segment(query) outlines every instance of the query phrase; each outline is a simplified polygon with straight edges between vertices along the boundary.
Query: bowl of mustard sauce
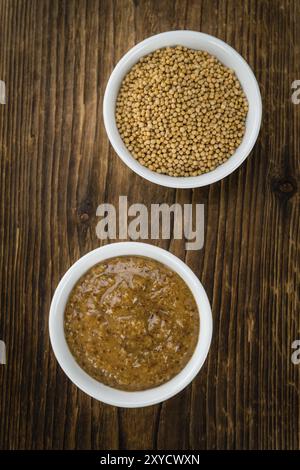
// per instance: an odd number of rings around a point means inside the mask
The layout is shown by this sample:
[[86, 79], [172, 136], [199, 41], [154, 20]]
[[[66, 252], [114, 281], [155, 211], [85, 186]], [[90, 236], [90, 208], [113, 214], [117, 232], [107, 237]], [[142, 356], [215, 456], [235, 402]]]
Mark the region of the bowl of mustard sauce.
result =
[[49, 325], [50, 340], [55, 356], [64, 372], [75, 385], [92, 397], [105, 403], [122, 407], [142, 407], [161, 402], [175, 395], [189, 384], [200, 370], [208, 354], [212, 333], [212, 318], [209, 300], [200, 281], [186, 264], [169, 252], [150, 244], [131, 242], [122, 242], [103, 246], [90, 252], [75, 262], [62, 278], [54, 294], [50, 308]]

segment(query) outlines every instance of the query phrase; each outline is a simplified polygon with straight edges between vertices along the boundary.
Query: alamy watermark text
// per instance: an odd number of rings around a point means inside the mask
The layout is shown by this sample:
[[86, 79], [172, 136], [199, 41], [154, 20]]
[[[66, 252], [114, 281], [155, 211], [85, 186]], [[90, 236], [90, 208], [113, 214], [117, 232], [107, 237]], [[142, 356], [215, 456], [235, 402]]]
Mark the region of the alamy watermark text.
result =
[[135, 240], [142, 239], [167, 239], [174, 238], [175, 240], [186, 239], [185, 246], [186, 250], [199, 250], [203, 248], [204, 242], [204, 204], [182, 204], [176, 203], [169, 205], [165, 203], [159, 204], [151, 204], [150, 211], [145, 204], [136, 203], [128, 206], [127, 196], [119, 196], [118, 207], [116, 208], [113, 204], [105, 203], [98, 206], [96, 214], [100, 219], [96, 227], [96, 233], [98, 238], [102, 240], [127, 239]]
[[0, 365], [5, 365], [6, 363], [6, 346], [4, 341], [0, 340]]

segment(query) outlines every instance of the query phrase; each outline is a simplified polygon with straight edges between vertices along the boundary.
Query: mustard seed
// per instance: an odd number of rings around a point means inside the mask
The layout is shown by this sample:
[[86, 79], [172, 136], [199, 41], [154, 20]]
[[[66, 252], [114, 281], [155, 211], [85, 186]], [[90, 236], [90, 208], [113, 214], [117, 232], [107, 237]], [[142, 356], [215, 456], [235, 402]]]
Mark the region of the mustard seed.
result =
[[205, 51], [199, 51], [180, 46], [159, 49], [139, 60], [124, 78], [119, 91], [116, 106], [116, 123], [122, 139], [130, 152], [141, 164], [156, 172], [173, 176], [194, 176], [211, 171], [231, 157], [241, 142], [245, 132], [245, 125], [248, 109], [247, 99], [234, 72]]

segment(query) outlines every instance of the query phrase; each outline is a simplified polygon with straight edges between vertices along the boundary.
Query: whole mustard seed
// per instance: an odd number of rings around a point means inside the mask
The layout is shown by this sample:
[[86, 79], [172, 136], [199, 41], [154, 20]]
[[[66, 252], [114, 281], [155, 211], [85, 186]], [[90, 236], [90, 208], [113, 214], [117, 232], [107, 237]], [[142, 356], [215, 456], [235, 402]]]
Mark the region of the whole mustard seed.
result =
[[196, 176], [211, 171], [231, 157], [241, 142], [245, 131], [245, 123], [248, 110], [248, 103], [239, 81], [233, 71], [225, 66], [215, 57], [204, 51], [193, 50], [180, 46], [159, 49], [140, 59], [123, 79], [119, 92], [116, 105], [116, 121], [121, 137], [131, 154], [143, 165], [156, 172], [172, 176]]

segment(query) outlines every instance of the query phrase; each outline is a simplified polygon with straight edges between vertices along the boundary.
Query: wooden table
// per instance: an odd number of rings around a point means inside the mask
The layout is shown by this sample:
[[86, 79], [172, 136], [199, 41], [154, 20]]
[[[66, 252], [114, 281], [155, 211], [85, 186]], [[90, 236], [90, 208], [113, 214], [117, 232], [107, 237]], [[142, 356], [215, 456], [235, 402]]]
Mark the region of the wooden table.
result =
[[[300, 3], [296, 0], [111, 1], [81, 0], [0, 0], [0, 79], [6, 83], [6, 105], [0, 105], [0, 159], [1, 165], [0, 240], [1, 303], [0, 338], [7, 343], [7, 366], [0, 366], [0, 448], [5, 449], [152, 449], [300, 449], [300, 367], [291, 362], [292, 342], [300, 337], [299, 304], [299, 190], [300, 106], [291, 102], [291, 83], [300, 78]], [[104, 202], [117, 203], [119, 195], [128, 195], [128, 203], [205, 203], [205, 242], [202, 251], [185, 251], [183, 240], [150, 241], [175, 253], [191, 267], [205, 286], [213, 308], [214, 330], [211, 350], [202, 371], [187, 389], [163, 404], [143, 409], [119, 409], [97, 402], [78, 390], [66, 377], [56, 362], [49, 343], [48, 316], [51, 298], [60, 278], [76, 259], [101, 244], [95, 233], [97, 206]], [[155, 33], [176, 29], [198, 30], [217, 36], [236, 48], [251, 65], [260, 84], [264, 110], [261, 132], [254, 151], [240, 168], [221, 182], [196, 190], [174, 190], [156, 186], [138, 177], [123, 164], [111, 148], [103, 126], [102, 103], [105, 86], [115, 64], [134, 44]]]

